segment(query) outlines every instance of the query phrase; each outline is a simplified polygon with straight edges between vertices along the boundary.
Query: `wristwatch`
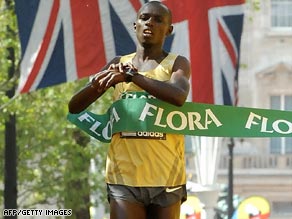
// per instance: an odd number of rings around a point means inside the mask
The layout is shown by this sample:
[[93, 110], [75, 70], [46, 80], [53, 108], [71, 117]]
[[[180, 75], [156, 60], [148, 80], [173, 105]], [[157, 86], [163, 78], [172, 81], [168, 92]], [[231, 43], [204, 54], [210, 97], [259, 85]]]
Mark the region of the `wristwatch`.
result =
[[132, 82], [132, 77], [137, 74], [138, 74], [138, 72], [130, 68], [125, 72], [126, 76], [125, 78], [127, 83]]

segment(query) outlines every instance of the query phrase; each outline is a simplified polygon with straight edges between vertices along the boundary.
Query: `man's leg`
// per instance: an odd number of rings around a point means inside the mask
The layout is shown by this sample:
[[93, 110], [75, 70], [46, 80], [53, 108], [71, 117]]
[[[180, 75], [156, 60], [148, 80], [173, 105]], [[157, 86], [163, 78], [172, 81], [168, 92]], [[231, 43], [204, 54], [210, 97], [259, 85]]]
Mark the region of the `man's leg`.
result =
[[181, 201], [179, 201], [167, 207], [161, 207], [157, 205], [152, 205], [147, 208], [147, 219], [179, 219], [180, 217], [180, 211]]
[[144, 206], [139, 204], [134, 203], [123, 200], [118, 200], [120, 199], [115, 200], [111, 199], [110, 202], [110, 219], [146, 219], [146, 211]]

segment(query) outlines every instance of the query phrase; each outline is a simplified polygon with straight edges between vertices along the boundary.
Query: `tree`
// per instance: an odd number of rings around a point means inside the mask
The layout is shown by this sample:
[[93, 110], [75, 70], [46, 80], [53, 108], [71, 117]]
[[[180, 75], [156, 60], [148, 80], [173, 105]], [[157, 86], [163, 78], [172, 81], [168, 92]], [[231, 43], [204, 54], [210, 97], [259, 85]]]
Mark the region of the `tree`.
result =
[[[5, 155], [4, 164], [4, 207], [9, 209], [13, 209], [17, 208], [17, 162], [16, 131], [16, 117], [14, 113], [10, 112], [5, 120], [5, 136], [4, 157]], [[17, 60], [16, 56], [17, 48], [14, 47], [13, 42], [15, 42], [16, 35], [15, 30], [13, 23], [13, 19], [11, 19], [12, 22], [7, 23], [3, 22], [5, 31], [1, 32], [5, 40], [3, 40], [4, 47], [4, 51], [0, 52], [6, 52], [5, 57], [7, 61], [7, 65], [3, 65], [3, 69], [7, 68], [7, 76], [9, 81], [14, 81], [13, 79], [16, 74], [16, 66]], [[3, 17], [12, 15], [11, 11], [13, 11], [13, 2], [10, 0], [6, 0], [3, 3], [7, 12]], [[8, 98], [12, 98], [15, 93], [15, 82], [10, 86], [5, 91], [5, 93]], [[12, 218], [17, 218], [14, 214]]]

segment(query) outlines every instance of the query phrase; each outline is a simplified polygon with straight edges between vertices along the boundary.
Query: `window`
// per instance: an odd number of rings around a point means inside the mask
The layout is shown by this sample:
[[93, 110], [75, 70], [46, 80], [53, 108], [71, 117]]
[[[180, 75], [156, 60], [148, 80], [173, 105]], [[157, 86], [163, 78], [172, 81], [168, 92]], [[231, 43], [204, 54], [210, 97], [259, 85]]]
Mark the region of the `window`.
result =
[[271, 27], [274, 29], [288, 29], [286, 28], [292, 29], [292, 1], [290, 0], [271, 0]]
[[273, 202], [272, 205], [272, 210], [273, 214], [278, 215], [291, 215], [292, 213], [292, 202]]
[[[274, 137], [276, 138], [271, 138], [270, 143], [270, 152], [274, 154], [285, 154], [292, 153], [292, 137], [278, 137], [280, 138]], [[272, 96], [270, 97], [271, 109], [284, 110], [288, 111], [292, 111], [292, 95], [281, 95], [277, 96]]]

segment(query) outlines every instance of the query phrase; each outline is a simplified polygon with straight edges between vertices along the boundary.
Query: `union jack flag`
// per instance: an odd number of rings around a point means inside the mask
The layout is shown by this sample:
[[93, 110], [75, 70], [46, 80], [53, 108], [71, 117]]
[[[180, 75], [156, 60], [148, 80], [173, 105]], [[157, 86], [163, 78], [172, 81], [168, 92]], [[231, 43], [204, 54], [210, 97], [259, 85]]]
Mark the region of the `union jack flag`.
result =
[[[50, 86], [90, 76], [96, 72], [110, 60], [117, 55], [123, 55], [135, 51], [135, 36], [133, 25], [138, 10], [147, 1], [137, 0], [15, 0], [20, 36], [22, 52], [21, 73], [18, 92], [23, 93]], [[173, 11], [174, 33], [166, 40], [165, 49], [186, 56], [191, 61], [192, 71], [191, 82], [192, 90], [189, 100], [196, 102], [235, 105], [237, 97], [237, 86], [241, 32], [242, 34], [244, 0], [166, 0], [162, 1]]]

